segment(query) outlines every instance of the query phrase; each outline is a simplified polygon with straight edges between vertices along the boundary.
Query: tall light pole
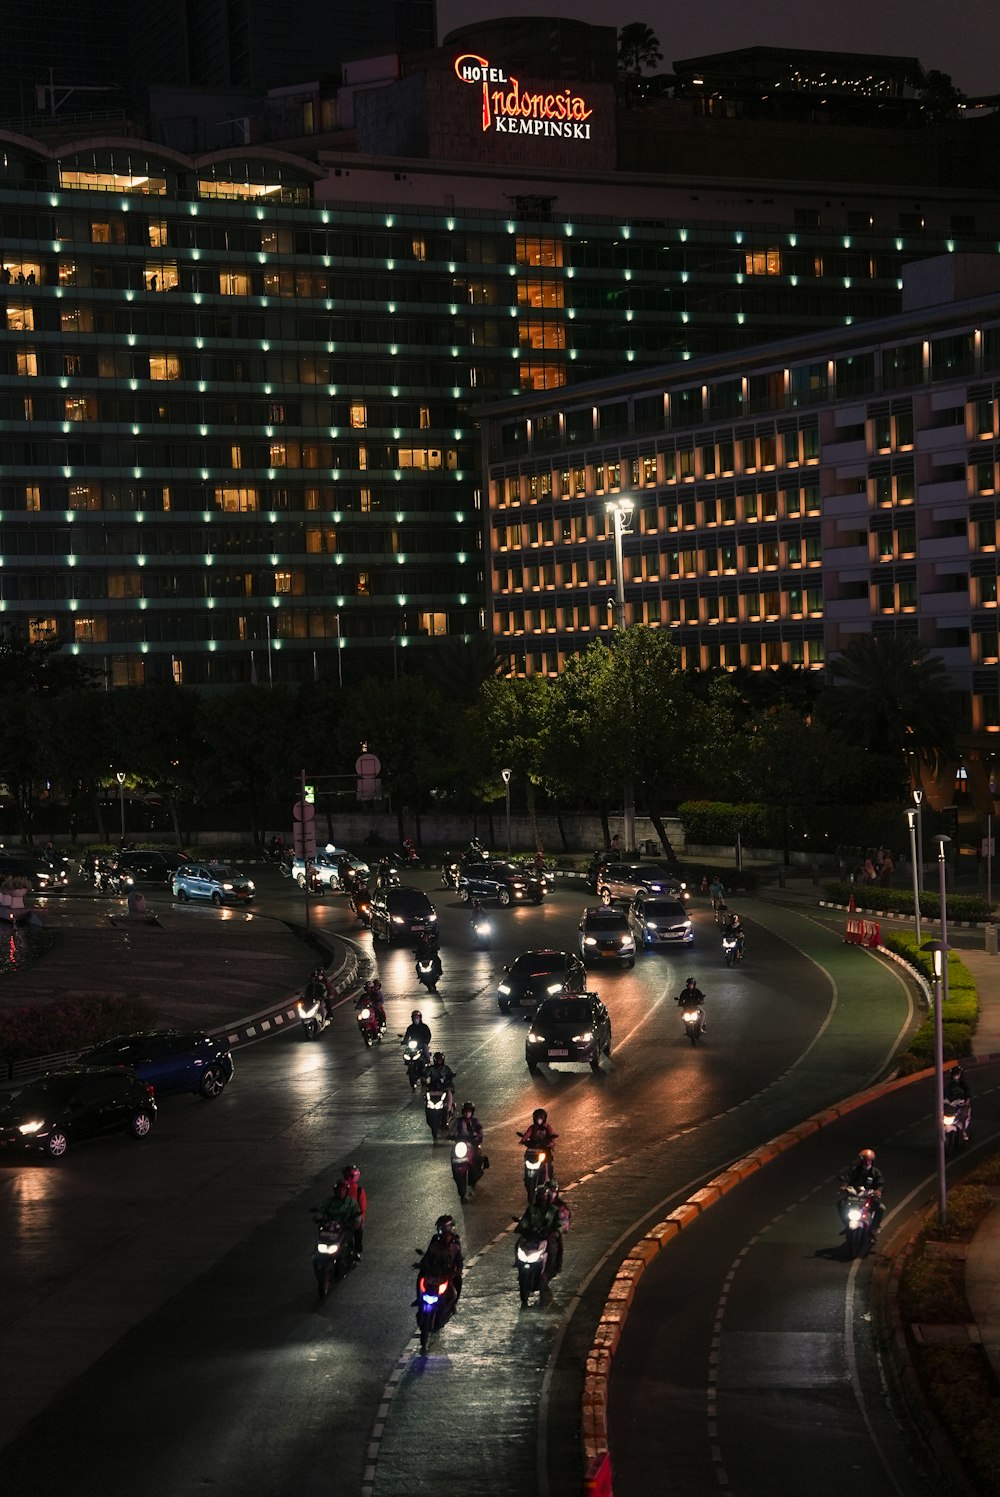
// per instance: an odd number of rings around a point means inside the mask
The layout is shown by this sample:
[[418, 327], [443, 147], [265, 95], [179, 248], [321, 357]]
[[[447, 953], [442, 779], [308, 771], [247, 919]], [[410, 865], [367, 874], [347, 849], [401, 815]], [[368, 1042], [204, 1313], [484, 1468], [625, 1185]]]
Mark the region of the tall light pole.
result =
[[[945, 847], [950, 844], [951, 839], [943, 834], [938, 834], [935, 839], [938, 845], [939, 891], [941, 931], [941, 943], [946, 951], [948, 947], [947, 894], [946, 881], [946, 860]], [[947, 1001], [948, 989], [947, 963], [945, 961], [942, 979], [943, 1000]]]
[[942, 1008], [943, 1004], [943, 985], [946, 977], [947, 955], [948, 948], [944, 941], [932, 940], [922, 948], [931, 954], [933, 963], [935, 1019], [934, 1029], [935, 1046], [936, 1152], [937, 1157], [938, 1207], [940, 1222], [944, 1225], [947, 1215], [947, 1195], [944, 1117], [943, 1024]]
[[917, 945], [921, 944], [921, 923], [920, 896], [917, 865], [916, 838], [916, 825], [918, 812], [914, 809], [906, 810], [906, 816], [909, 828], [915, 921], [915, 933]]
[[[605, 507], [613, 522], [615, 565], [616, 603], [616, 627], [623, 631], [625, 627], [625, 603], [622, 535], [631, 529], [635, 505], [631, 498], [622, 497], [618, 499], [607, 501]], [[635, 815], [633, 783], [630, 763], [627, 767], [623, 790], [625, 849], [629, 854], [635, 851]], [[632, 722], [631, 682], [629, 685], [629, 731], [627, 742], [630, 754], [632, 745]]]
[[508, 861], [511, 856], [511, 828], [510, 805], [510, 791], [509, 786], [512, 773], [511, 768], [502, 768], [501, 774], [505, 787], [506, 819], [506, 844]]
[[921, 808], [924, 791], [917, 786], [912, 793], [916, 808], [916, 827], [918, 858], [917, 866], [918, 872], [918, 891], [923, 893], [924, 887], [922, 820]]
[[125, 838], [125, 815], [124, 788], [126, 777], [126, 771], [116, 771], [116, 777], [119, 788], [120, 810], [121, 840], [124, 844]]

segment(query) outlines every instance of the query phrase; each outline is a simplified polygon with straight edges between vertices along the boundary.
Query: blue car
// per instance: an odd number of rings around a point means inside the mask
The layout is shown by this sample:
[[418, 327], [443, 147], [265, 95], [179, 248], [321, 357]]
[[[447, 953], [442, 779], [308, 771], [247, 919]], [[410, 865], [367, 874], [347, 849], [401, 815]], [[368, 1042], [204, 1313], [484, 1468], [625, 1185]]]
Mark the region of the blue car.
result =
[[228, 1046], [204, 1033], [167, 1030], [119, 1036], [100, 1044], [81, 1058], [81, 1064], [89, 1066], [116, 1067], [130, 1070], [157, 1095], [168, 1093], [196, 1093], [207, 1100], [219, 1096], [234, 1074], [234, 1063]]
[[224, 865], [189, 863], [176, 870], [171, 881], [174, 896], [184, 902], [193, 898], [209, 899], [217, 906], [229, 903], [239, 904], [252, 902], [255, 892], [254, 882], [242, 874]]

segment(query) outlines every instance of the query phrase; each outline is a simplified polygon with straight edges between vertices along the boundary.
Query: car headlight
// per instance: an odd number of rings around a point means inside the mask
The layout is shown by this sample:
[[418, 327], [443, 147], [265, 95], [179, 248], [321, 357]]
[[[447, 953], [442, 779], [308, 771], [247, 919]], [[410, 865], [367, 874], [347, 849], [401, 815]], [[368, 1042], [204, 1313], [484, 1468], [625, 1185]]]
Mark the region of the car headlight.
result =
[[222, 890], [228, 892], [232, 892], [234, 888], [234, 884], [228, 882], [222, 884]]
[[527, 1037], [529, 1043], [545, 1043], [545, 1036], [534, 1031], [530, 1030]]
[[593, 1035], [592, 1031], [586, 1031], [581, 1034], [573, 1036], [573, 1043], [590, 1043], [593, 1039]]
[[655, 921], [646, 921], [646, 928], [650, 930], [657, 930], [657, 925]]
[[621, 949], [623, 952], [634, 951], [634, 941], [630, 938], [626, 938], [622, 940]]
[[247, 890], [252, 891], [255, 889], [255, 885], [253, 881], [248, 880], [245, 886]]
[[429, 923], [433, 923], [437, 921], [437, 915], [435, 911], [434, 913], [428, 914], [426, 918]]
[[44, 1126], [44, 1121], [38, 1120], [32, 1120], [19, 1125], [18, 1130], [21, 1134], [28, 1135], [34, 1134], [41, 1130]]
[[511, 989], [509, 985], [505, 983], [498, 984], [498, 993], [505, 995], [510, 995]]
[[680, 888], [682, 892], [687, 890], [687, 886], [686, 882], [682, 881], [680, 884]]
[[692, 928], [692, 921], [689, 919], [681, 923], [680, 928], [685, 931], [690, 931]]
[[406, 923], [403, 917], [396, 915], [391, 917], [392, 923], [400, 924], [401, 925]]
[[597, 942], [596, 938], [591, 936], [585, 936], [583, 944], [587, 946], [596, 946]]
[[658, 883], [652, 883], [648, 886], [651, 892], [658, 893], [662, 892], [662, 885]]

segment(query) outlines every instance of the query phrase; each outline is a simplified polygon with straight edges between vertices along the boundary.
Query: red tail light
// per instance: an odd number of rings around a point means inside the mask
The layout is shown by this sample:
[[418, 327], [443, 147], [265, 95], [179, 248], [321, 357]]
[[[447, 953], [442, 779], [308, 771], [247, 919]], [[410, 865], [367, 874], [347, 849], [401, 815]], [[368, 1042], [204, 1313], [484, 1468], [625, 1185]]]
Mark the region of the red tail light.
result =
[[154, 1098], [155, 1091], [154, 1086], [148, 1082], [145, 1087], [147, 1094], [150, 1098]]

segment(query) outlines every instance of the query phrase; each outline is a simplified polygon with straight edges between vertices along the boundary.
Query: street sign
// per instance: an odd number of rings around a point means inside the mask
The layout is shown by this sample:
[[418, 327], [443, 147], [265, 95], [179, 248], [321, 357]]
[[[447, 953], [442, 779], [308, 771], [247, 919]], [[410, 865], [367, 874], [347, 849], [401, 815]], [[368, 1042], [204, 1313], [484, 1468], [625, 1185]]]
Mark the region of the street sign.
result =
[[983, 838], [981, 844], [981, 854], [984, 856], [995, 856], [996, 850], [996, 839], [991, 837], [989, 838]]
[[357, 785], [357, 799], [362, 802], [376, 799], [381, 793], [380, 775], [381, 763], [376, 755], [368, 752], [363, 752], [356, 761], [355, 768], [358, 776]]
[[314, 805], [307, 802], [303, 803], [300, 799], [293, 804], [293, 818], [297, 822], [313, 823], [315, 818], [315, 809]]
[[298, 799], [293, 804], [293, 851], [296, 856], [308, 858], [314, 856], [316, 851], [315, 806], [308, 800]]

